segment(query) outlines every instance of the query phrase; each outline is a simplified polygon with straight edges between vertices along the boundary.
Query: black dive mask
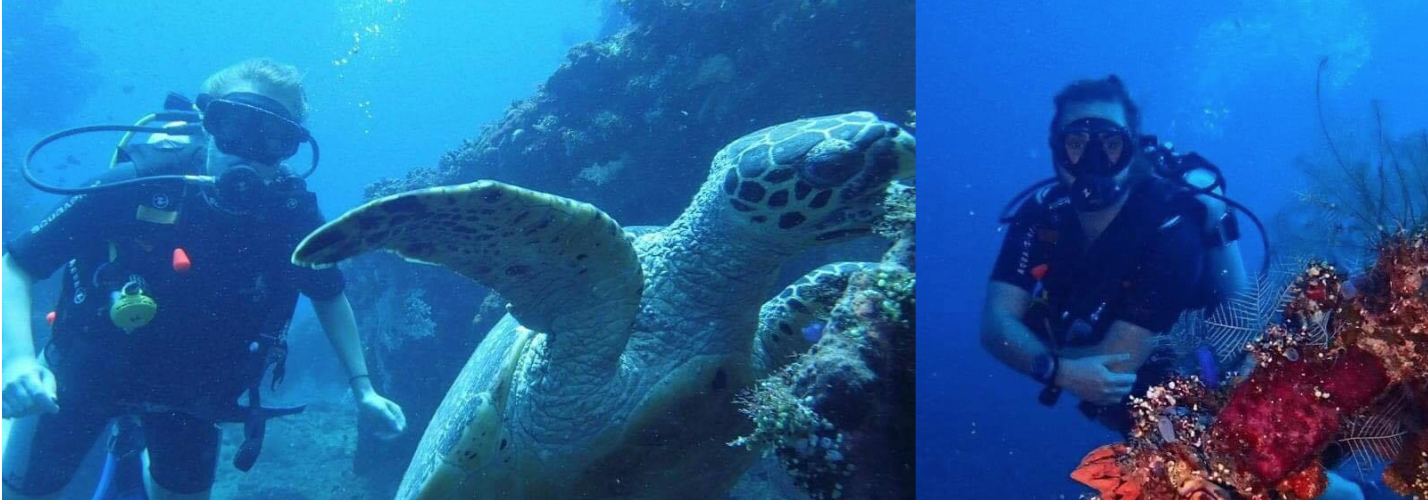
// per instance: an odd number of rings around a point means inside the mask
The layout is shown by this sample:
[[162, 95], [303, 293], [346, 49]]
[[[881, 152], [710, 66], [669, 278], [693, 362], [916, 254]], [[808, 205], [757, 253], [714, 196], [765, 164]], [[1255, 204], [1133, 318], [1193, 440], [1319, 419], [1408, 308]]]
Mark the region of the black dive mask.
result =
[[1127, 168], [1132, 161], [1134, 144], [1131, 134], [1126, 128], [1108, 120], [1097, 118], [1087, 118], [1074, 121], [1062, 127], [1051, 139], [1051, 146], [1056, 163], [1076, 178], [1070, 190], [1073, 206], [1082, 211], [1098, 211], [1113, 205], [1126, 195], [1126, 187], [1114, 179]]
[[314, 142], [309, 131], [294, 121], [290, 113], [276, 100], [254, 93], [234, 92], [219, 98], [206, 94], [199, 95], [196, 103], [202, 114], [203, 128], [214, 137], [218, 149], [224, 153], [266, 164], [275, 164], [296, 154], [301, 142]]

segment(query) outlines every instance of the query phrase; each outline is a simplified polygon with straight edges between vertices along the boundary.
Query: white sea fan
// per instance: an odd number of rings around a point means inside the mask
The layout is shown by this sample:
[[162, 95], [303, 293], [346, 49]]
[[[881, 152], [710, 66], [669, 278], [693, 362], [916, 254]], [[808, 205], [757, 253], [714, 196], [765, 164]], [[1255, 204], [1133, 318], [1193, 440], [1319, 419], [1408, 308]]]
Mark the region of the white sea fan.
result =
[[1335, 444], [1341, 447], [1353, 462], [1361, 478], [1367, 480], [1374, 469], [1378, 466], [1398, 455], [1401, 451], [1408, 433], [1404, 420], [1408, 398], [1406, 393], [1401, 387], [1380, 398], [1372, 407], [1357, 415], [1345, 419], [1342, 430]]
[[1252, 285], [1235, 294], [1215, 309], [1201, 324], [1200, 338], [1212, 348], [1218, 361], [1225, 363], [1238, 358], [1243, 352], [1245, 347], [1259, 338], [1292, 297], [1292, 285], [1299, 271], [1303, 269], [1308, 260], [1302, 259], [1283, 259], [1273, 264], [1268, 272], [1259, 274]]
[[[1162, 350], [1158, 355], [1171, 357], [1177, 371], [1188, 374], [1200, 372], [1199, 361], [1195, 352], [1202, 347], [1207, 347], [1213, 352], [1215, 361], [1222, 371], [1246, 368], [1247, 346], [1258, 340], [1269, 326], [1282, 319], [1283, 309], [1293, 297], [1294, 284], [1300, 273], [1309, 266], [1310, 258], [1300, 256], [1289, 258], [1278, 258], [1273, 261], [1268, 272], [1257, 275], [1252, 285], [1234, 294], [1212, 310], [1192, 310], [1184, 313], [1168, 334], [1160, 339]], [[1308, 344], [1326, 348], [1338, 333], [1333, 328], [1333, 316], [1327, 313], [1308, 321]]]

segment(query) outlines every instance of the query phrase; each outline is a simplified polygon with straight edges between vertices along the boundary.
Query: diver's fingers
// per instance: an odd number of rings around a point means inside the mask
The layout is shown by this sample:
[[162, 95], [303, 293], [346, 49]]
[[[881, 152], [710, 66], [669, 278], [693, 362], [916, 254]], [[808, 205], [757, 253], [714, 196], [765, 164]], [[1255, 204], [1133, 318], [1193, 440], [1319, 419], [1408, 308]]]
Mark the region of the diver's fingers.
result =
[[399, 431], [401, 427], [400, 409], [396, 404], [388, 400], [385, 403], [382, 408], [386, 418], [388, 426], [392, 431]]
[[29, 397], [29, 408], [33, 411], [42, 411], [53, 413], [58, 412], [58, 407], [55, 402], [56, 397], [52, 391], [53, 384], [52, 379], [48, 384], [44, 379], [43, 372], [34, 375], [21, 377], [20, 383], [25, 387]]
[[1111, 372], [1107, 375], [1105, 381], [1107, 386], [1121, 388], [1119, 387], [1129, 388], [1133, 386], [1137, 379], [1136, 374], [1124, 374]]
[[34, 398], [35, 410], [50, 413], [57, 413], [60, 409], [57, 403], [57, 398], [52, 393], [41, 391], [35, 393]]
[[378, 438], [384, 440], [390, 440], [399, 436], [403, 433], [405, 426], [405, 420], [400, 408], [394, 403], [387, 401], [383, 408], [385, 415], [388, 429], [377, 434]]
[[37, 374], [39, 381], [40, 391], [36, 393], [39, 406], [45, 411], [52, 413], [57, 413], [60, 409], [57, 403], [57, 382], [52, 372], [42, 367]]
[[1131, 360], [1130, 354], [1122, 353], [1118, 354], [1112, 354], [1096, 356], [1092, 358], [1098, 363], [1109, 368], [1109, 365], [1126, 362]]
[[17, 384], [6, 384], [3, 389], [3, 394], [0, 394], [0, 399], [3, 399], [3, 413], [6, 418], [12, 417], [12, 412], [18, 410], [18, 399], [16, 393], [18, 388]]
[[5, 389], [5, 401], [9, 409], [6, 413], [6, 416], [12, 418], [19, 418], [27, 416], [31, 413], [32, 399], [29, 389], [23, 381], [23, 376], [22, 379], [8, 385]]
[[394, 402], [388, 401], [390, 411], [392, 412], [395, 418], [394, 421], [396, 424], [396, 431], [399, 433], [404, 432], [406, 425], [406, 419], [402, 408]]

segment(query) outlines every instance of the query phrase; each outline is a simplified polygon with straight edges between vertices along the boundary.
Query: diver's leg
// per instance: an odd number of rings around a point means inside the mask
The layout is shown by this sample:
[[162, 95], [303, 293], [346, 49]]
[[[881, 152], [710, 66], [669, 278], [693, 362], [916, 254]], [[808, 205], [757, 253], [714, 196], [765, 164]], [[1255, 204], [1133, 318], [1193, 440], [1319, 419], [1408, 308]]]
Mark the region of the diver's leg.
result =
[[[99, 436], [107, 424], [108, 416], [92, 409], [79, 400], [70, 400], [70, 404], [64, 407], [56, 414], [43, 414], [17, 419], [11, 422], [12, 429], [4, 451], [3, 498], [8, 499], [59, 498]], [[90, 493], [84, 493], [86, 499]]]
[[1365, 497], [1361, 487], [1357, 484], [1351, 481], [1334, 471], [1327, 471], [1328, 484], [1324, 493], [1318, 497], [1318, 500], [1364, 500]]
[[150, 500], [209, 500], [211, 493], [211, 488], [193, 493], [180, 493], [171, 491], [154, 482], [152, 477], [148, 450], [144, 450], [144, 481], [146, 492]]
[[142, 416], [142, 426], [145, 432], [146, 450], [145, 484], [151, 500], [209, 500], [216, 471], [221, 432], [216, 424], [179, 413], [150, 413]]

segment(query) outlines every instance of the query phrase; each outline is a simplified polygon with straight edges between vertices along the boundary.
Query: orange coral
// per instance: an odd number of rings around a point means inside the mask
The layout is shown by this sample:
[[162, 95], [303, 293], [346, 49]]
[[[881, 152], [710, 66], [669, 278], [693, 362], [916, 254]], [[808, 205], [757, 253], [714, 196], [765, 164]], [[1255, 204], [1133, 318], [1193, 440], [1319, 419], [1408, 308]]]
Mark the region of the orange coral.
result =
[[1139, 483], [1126, 475], [1120, 463], [1121, 458], [1127, 456], [1128, 448], [1122, 444], [1104, 445], [1094, 450], [1084, 458], [1080, 464], [1071, 474], [1071, 478], [1097, 490], [1103, 500], [1136, 500], [1141, 498], [1141, 488]]

